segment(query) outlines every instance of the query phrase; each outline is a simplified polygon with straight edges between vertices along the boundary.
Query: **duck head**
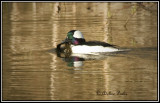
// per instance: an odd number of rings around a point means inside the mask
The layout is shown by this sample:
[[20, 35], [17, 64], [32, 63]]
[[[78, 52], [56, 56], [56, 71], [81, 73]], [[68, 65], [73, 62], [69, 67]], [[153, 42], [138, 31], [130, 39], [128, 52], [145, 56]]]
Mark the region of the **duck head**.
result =
[[80, 31], [76, 30], [72, 30], [68, 32], [67, 35], [66, 41], [72, 42], [70, 43], [72, 44], [77, 45], [82, 43], [86, 41], [85, 40], [82, 33]]
[[70, 53], [72, 52], [70, 47], [71, 43], [73, 45], [79, 45], [85, 42], [85, 40], [82, 33], [80, 31], [76, 30], [72, 30], [68, 32], [67, 35], [66, 39], [59, 44], [57, 45], [57, 49], [58, 55], [60, 53], [64, 53], [68, 55], [68, 54], [72, 54]]

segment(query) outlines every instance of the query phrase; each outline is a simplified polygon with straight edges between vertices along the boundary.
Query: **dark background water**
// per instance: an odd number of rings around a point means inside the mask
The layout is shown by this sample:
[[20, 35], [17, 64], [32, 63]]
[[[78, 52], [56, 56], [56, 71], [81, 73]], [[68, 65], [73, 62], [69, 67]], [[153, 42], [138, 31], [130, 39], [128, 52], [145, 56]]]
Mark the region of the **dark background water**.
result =
[[[61, 3], [57, 2], [53, 3], [7, 3], [3, 2], [2, 5], [2, 77], [2, 99], [5, 100], [157, 100], [157, 42], [157, 3], [105, 3], [71, 3]], [[122, 47], [131, 49], [131, 51], [126, 53], [106, 56], [102, 59], [79, 61], [82, 66], [78, 67], [71, 67], [61, 58], [57, 57], [56, 53], [48, 51], [56, 47], [57, 44], [64, 40], [68, 31], [73, 29], [80, 30], [87, 41], [91, 40], [104, 41]], [[120, 91], [121, 95], [116, 93]]]

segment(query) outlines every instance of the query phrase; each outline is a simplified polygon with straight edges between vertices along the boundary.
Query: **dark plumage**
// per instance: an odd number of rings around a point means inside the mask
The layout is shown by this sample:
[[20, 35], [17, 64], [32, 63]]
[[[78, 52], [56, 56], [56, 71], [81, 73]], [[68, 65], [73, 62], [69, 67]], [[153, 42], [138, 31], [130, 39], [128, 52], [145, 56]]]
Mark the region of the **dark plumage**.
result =
[[113, 46], [112, 47], [116, 45], [112, 45], [104, 42], [96, 41], [87, 41], [89, 42], [84, 42], [78, 45], [83, 45], [94, 46], [99, 45], [100, 46], [109, 47]]
[[68, 32], [72, 32], [73, 35], [76, 30], [72, 30]]

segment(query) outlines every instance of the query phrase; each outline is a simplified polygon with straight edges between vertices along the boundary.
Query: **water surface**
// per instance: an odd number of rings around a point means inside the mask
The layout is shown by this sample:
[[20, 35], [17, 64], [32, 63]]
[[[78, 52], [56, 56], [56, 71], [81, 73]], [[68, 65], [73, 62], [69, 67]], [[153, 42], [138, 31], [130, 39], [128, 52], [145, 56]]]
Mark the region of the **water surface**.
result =
[[[2, 73], [2, 99], [5, 100], [157, 100], [157, 3], [145, 3], [143, 4], [147, 9], [136, 3], [60, 3], [56, 3], [3, 3], [2, 6], [3, 21], [2, 38], [3, 59], [2, 64], [3, 64]], [[60, 42], [66, 38], [67, 32], [74, 29], [80, 30], [87, 41], [92, 40], [102, 41], [117, 45], [122, 48], [132, 49], [128, 52], [109, 55], [90, 56], [77, 60], [75, 64], [75, 58], [60, 58], [53, 50]], [[125, 23], [127, 27], [124, 27]]]

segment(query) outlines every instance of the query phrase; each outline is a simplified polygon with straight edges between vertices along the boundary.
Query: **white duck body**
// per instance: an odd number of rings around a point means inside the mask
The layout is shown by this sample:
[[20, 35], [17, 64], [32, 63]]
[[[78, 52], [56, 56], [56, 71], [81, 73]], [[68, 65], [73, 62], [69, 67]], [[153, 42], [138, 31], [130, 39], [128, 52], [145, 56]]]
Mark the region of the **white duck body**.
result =
[[115, 52], [120, 51], [120, 50], [114, 47], [104, 47], [99, 45], [95, 46], [81, 45], [71, 45], [71, 47], [72, 53], [76, 53], [89, 54], [103, 53], [106, 52]]

